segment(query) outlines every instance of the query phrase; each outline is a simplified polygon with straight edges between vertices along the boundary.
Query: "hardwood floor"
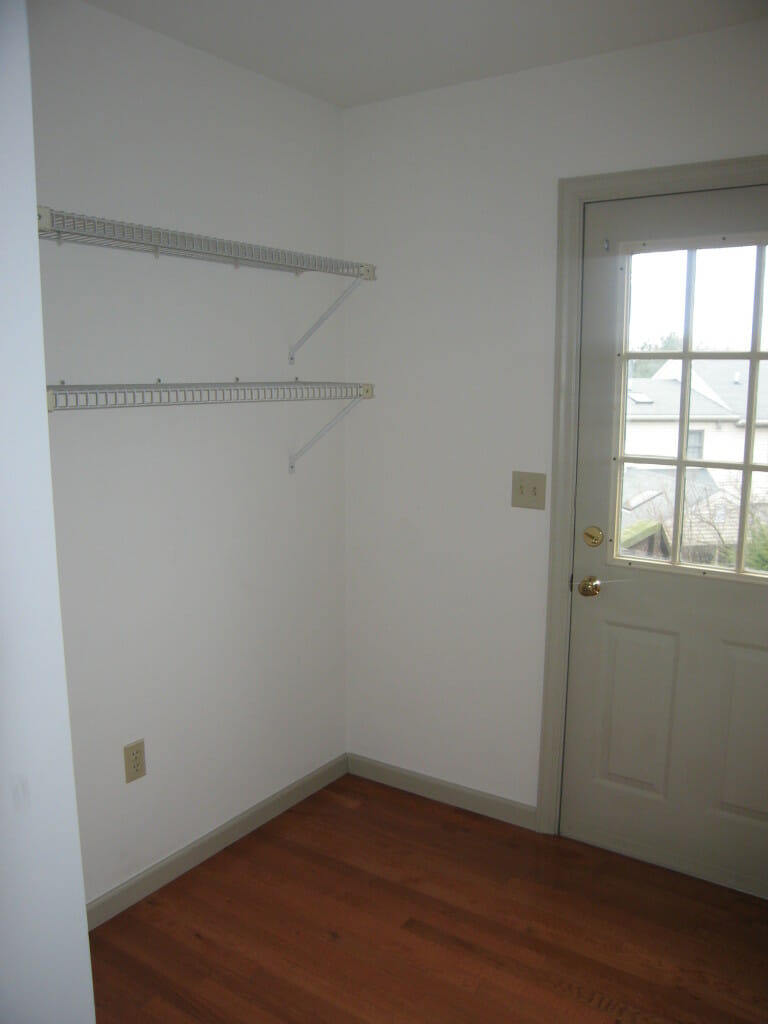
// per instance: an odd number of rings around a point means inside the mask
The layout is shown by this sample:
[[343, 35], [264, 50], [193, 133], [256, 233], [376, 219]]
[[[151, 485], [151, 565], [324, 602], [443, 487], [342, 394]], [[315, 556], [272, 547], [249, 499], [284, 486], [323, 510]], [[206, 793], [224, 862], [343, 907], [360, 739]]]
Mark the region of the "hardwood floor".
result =
[[742, 1024], [768, 1021], [768, 903], [572, 841], [538, 835], [348, 775], [91, 933], [97, 1022], [276, 1024], [282, 1022], [486, 1024], [499, 1021], [526, 1024], [660, 1024], [664, 1022]]

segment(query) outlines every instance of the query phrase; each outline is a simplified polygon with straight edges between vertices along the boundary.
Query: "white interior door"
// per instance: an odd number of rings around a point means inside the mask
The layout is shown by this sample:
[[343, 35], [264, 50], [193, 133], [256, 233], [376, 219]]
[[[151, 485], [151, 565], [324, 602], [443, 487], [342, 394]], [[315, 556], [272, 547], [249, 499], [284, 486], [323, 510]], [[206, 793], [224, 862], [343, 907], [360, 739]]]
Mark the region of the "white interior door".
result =
[[768, 283], [766, 279], [768, 186], [589, 204], [585, 222], [584, 279], [574, 574], [561, 825], [561, 833], [768, 897]]

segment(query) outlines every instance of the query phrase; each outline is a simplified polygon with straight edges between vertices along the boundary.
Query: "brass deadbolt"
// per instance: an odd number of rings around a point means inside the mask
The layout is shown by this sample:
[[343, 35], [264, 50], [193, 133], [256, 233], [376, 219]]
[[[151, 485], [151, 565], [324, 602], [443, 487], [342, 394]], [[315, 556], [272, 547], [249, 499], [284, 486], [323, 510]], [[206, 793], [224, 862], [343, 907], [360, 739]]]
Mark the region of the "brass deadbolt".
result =
[[594, 548], [598, 547], [603, 543], [604, 537], [604, 533], [602, 529], [595, 525], [589, 525], [583, 532], [583, 539], [587, 545]]

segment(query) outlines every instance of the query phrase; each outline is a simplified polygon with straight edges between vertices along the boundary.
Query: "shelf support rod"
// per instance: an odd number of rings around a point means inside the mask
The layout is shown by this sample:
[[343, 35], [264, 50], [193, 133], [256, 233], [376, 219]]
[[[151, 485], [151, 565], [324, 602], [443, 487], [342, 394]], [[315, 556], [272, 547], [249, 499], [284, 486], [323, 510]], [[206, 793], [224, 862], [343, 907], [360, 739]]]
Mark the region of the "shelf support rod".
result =
[[351, 412], [358, 403], [362, 401], [365, 396], [360, 395], [349, 403], [338, 413], [297, 452], [289, 456], [289, 472], [294, 474], [297, 461], [302, 457], [321, 439], [331, 430], [347, 415]]
[[295, 362], [296, 354], [317, 330], [328, 320], [359, 285], [362, 279], [357, 277], [341, 294], [331, 305], [312, 325], [305, 333], [289, 350], [289, 362], [292, 366]]

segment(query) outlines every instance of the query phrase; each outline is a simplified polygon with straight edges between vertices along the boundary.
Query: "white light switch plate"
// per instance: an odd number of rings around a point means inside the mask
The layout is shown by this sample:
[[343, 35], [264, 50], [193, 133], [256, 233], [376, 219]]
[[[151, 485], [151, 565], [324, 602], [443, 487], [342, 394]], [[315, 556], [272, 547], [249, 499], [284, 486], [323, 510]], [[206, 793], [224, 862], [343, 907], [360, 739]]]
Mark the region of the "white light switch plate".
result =
[[512, 487], [512, 506], [540, 510], [545, 509], [546, 491], [546, 474], [514, 471]]

